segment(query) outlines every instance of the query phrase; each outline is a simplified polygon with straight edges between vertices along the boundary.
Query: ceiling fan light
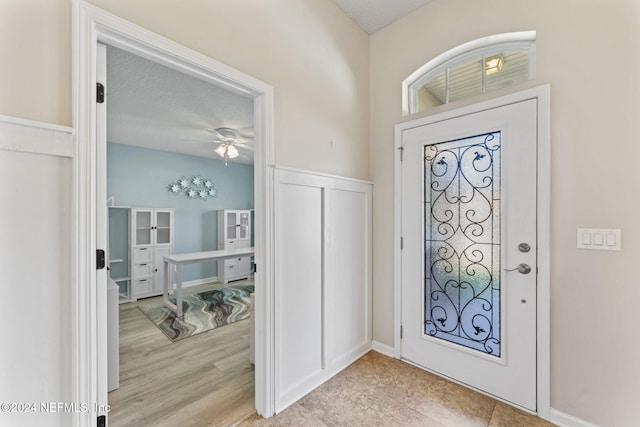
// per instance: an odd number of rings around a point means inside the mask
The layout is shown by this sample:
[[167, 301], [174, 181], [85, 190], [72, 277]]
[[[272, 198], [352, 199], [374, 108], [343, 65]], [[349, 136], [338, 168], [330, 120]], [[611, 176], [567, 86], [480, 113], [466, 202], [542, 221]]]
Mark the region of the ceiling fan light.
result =
[[228, 157], [232, 159], [238, 157], [239, 155], [239, 153], [237, 149], [232, 145], [230, 145], [229, 147], [228, 145], [227, 153]]
[[225, 157], [225, 153], [227, 149], [227, 146], [224, 144], [220, 144], [214, 151], [222, 157]]

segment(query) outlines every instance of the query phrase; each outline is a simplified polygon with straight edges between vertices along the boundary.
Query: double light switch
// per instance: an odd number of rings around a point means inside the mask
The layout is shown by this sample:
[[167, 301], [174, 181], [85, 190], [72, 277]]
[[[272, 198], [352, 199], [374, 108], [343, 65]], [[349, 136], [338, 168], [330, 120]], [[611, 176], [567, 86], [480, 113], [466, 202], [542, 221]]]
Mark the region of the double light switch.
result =
[[621, 250], [621, 229], [577, 229], [577, 248], [582, 249], [596, 250], [617, 251]]

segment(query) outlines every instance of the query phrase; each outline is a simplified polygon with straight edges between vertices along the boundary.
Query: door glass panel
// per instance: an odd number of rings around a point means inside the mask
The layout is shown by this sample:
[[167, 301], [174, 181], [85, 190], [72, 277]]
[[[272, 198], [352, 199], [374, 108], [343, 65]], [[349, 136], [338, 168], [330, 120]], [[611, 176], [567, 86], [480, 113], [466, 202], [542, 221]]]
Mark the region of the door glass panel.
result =
[[170, 229], [168, 228], [158, 228], [156, 231], [156, 243], [159, 244], [166, 244], [170, 243]]
[[150, 228], [151, 226], [151, 212], [147, 211], [144, 211], [140, 212], [136, 212], [136, 223], [138, 228]]
[[499, 357], [501, 351], [500, 340], [500, 152], [500, 131], [424, 146], [425, 283], [424, 334]]
[[247, 239], [248, 237], [249, 223], [249, 214], [245, 212], [241, 212], [243, 213], [240, 213], [240, 234], [239, 238], [242, 239]]
[[170, 223], [170, 213], [168, 212], [157, 212], [157, 225], [160, 229], [160, 227], [164, 228], [169, 227]]
[[171, 212], [157, 212], [156, 215], [157, 226], [156, 233], [156, 244], [171, 244], [171, 235], [170, 224]]
[[151, 212], [147, 211], [140, 212], [136, 212], [136, 228], [135, 232], [136, 238], [136, 245], [146, 245], [151, 244]]
[[236, 237], [236, 213], [234, 212], [230, 212], [228, 213], [227, 214], [227, 239], [235, 239]]
[[152, 230], [148, 229], [144, 230], [145, 229], [137, 229], [136, 232], [136, 244], [139, 245], [149, 245], [151, 242], [150, 231]]

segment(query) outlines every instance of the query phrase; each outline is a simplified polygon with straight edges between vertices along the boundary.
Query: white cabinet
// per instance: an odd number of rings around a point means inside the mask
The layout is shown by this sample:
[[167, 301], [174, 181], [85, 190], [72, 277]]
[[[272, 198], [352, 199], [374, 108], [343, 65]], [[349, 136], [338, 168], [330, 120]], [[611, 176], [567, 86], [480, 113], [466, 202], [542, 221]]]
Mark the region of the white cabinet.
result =
[[173, 209], [144, 209], [136, 208], [131, 211], [132, 225], [132, 246], [173, 245]]
[[131, 212], [131, 239], [130, 243], [131, 263], [131, 298], [136, 299], [161, 294], [163, 290], [164, 276], [163, 256], [171, 255], [173, 251], [173, 209], [133, 208]]
[[163, 257], [171, 255], [173, 250], [172, 246], [155, 246], [153, 253], [153, 260], [152, 283], [152, 290], [154, 294], [161, 294], [163, 291], [165, 276], [164, 262]]
[[[218, 250], [224, 249], [245, 248], [251, 246], [251, 210], [222, 210], [218, 212]], [[218, 280], [224, 283], [234, 280], [249, 278], [251, 274], [251, 257], [239, 257], [237, 258], [218, 261]]]

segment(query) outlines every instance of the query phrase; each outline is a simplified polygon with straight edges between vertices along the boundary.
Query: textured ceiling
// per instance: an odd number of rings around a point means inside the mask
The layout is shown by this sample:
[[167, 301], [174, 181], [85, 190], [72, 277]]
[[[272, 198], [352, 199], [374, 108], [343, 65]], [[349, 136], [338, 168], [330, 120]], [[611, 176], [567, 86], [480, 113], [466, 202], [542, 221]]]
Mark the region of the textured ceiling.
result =
[[[227, 91], [216, 86], [116, 48], [107, 46], [107, 112], [108, 116], [107, 139], [112, 142], [217, 159], [221, 159], [213, 150], [218, 146], [212, 140], [212, 134], [206, 130], [224, 127], [238, 128], [242, 136], [253, 136], [253, 100]], [[366, 31], [371, 34], [428, 2], [430, 0], [332, 0]], [[233, 160], [253, 164], [253, 150], [239, 146], [240, 157]]]
[[[204, 141], [214, 139], [208, 129], [227, 127], [238, 129], [242, 135], [253, 136], [253, 100], [233, 93], [206, 82], [113, 47], [107, 46], [107, 140], [112, 142], [217, 159], [222, 159], [214, 151], [218, 144]], [[233, 160], [248, 163], [253, 163], [253, 151], [239, 146], [240, 157]]]
[[429, 0], [333, 0], [337, 5], [361, 27], [369, 34], [373, 34], [396, 20], [429, 2]]

